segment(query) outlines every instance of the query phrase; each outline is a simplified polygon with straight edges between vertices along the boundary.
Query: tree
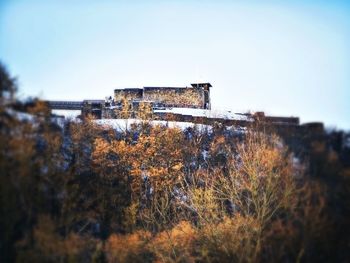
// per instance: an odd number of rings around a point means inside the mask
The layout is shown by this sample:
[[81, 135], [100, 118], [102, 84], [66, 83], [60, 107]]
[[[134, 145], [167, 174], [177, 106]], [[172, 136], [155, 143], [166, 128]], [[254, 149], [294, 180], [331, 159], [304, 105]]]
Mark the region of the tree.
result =
[[0, 62], [0, 105], [2, 105], [5, 103], [13, 102], [14, 98], [15, 98], [15, 94], [17, 90], [17, 86], [16, 79], [11, 77], [3, 63]]

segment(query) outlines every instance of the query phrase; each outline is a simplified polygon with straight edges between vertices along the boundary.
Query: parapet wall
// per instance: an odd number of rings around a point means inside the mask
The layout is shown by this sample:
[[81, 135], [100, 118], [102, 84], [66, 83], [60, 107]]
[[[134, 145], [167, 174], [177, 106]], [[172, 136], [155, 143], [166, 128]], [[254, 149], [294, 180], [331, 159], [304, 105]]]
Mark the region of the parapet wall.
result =
[[135, 89], [129, 88], [131, 89], [118, 89], [114, 90], [114, 98], [116, 102], [119, 102], [125, 99], [126, 100], [130, 101], [137, 100], [141, 100], [143, 97], [143, 89], [133, 88]]
[[172, 107], [196, 108], [205, 108], [204, 93], [203, 89], [187, 88], [167, 88], [145, 87], [143, 97], [146, 100], [155, 101], [153, 102], [158, 103], [165, 105], [163, 106]]
[[199, 83], [197, 84], [193, 84], [189, 87], [145, 87], [141, 89], [137, 88], [117, 89], [114, 92], [114, 103], [117, 105], [121, 105], [126, 103], [133, 105], [134, 102], [141, 101], [145, 101], [152, 102], [156, 105], [164, 107], [191, 108], [206, 109], [210, 109], [210, 91], [211, 83]]

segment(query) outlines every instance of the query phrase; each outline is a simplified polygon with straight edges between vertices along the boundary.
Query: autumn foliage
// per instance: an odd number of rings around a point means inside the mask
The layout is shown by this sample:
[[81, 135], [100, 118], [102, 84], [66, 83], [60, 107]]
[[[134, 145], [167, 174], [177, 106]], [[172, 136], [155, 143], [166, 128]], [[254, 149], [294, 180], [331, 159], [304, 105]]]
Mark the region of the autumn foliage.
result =
[[332, 261], [345, 262], [349, 256], [349, 161], [346, 156], [347, 148], [337, 148], [330, 135], [325, 135], [326, 139], [310, 137], [279, 136], [256, 127], [249, 129], [234, 129], [218, 124], [205, 128], [194, 127], [184, 130], [154, 125], [147, 121], [149, 114], [145, 105], [145, 114], [138, 118], [145, 120], [126, 129], [114, 129], [97, 125], [93, 118], [86, 118], [82, 121], [66, 121], [63, 126], [54, 120], [45, 104], [39, 100], [20, 102], [15, 99], [16, 84], [1, 68], [7, 79], [1, 82], [0, 121], [0, 213], [0, 262], [282, 262], [313, 262]]

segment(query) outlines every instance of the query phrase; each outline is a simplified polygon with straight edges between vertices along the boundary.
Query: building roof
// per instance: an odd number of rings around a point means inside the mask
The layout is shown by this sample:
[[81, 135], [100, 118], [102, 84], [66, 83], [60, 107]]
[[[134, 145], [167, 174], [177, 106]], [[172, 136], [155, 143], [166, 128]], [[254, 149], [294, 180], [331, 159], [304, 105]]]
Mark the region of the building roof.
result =
[[230, 120], [238, 120], [252, 122], [253, 118], [250, 116], [241, 115], [236, 113], [231, 113], [230, 111], [214, 110], [192, 108], [172, 107], [174, 108], [156, 109], [155, 108], [154, 113], [164, 113], [162, 114], [171, 113], [186, 116], [200, 117], [211, 118], [220, 118]]

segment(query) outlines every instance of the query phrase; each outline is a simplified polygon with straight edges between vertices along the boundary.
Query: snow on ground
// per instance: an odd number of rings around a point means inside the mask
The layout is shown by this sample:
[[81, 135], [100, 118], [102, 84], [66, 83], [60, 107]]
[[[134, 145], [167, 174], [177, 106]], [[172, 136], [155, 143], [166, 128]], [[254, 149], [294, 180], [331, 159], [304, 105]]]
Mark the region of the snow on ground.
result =
[[18, 111], [8, 108], [5, 109], [5, 110], [8, 114], [21, 121], [32, 121], [34, 120], [34, 116], [31, 114], [23, 112]]
[[237, 120], [248, 121], [250, 122], [254, 120], [250, 117], [245, 115], [229, 112], [231, 111], [215, 110], [198, 109], [192, 108], [170, 108], [166, 109], [162, 109], [154, 110], [154, 113], [171, 113], [185, 115], [191, 115], [195, 117], [219, 118], [221, 118], [231, 120]]
[[[145, 121], [142, 120], [138, 119], [99, 119], [94, 121], [96, 124], [108, 127], [119, 130], [126, 130], [130, 129], [132, 124], [139, 124]], [[209, 125], [190, 123], [192, 122], [181, 122], [169, 121], [153, 120], [151, 121], [146, 121], [147, 122], [151, 123], [153, 125], [159, 125], [164, 126], [170, 128], [178, 128], [182, 130], [184, 130], [190, 127], [196, 127], [200, 130], [207, 130], [205, 129], [211, 130], [211, 126]]]
[[81, 116], [81, 110], [58, 110], [54, 109], [53, 111], [52, 109], [52, 114], [55, 114], [60, 116], [64, 116], [65, 118], [72, 119], [77, 118], [80, 114]]
[[[34, 115], [29, 113], [17, 111], [9, 108], [5, 110], [7, 113], [15, 118], [20, 121], [24, 121], [29, 122], [33, 124], [36, 124], [38, 120], [37, 116]], [[56, 124], [62, 128], [64, 128], [65, 123], [66, 121], [64, 117], [57, 116], [53, 116], [52, 118], [51, 116], [51, 122]], [[73, 119], [76, 120], [78, 119]]]
[[[188, 128], [196, 128], [200, 131], [205, 131], [212, 132], [212, 125], [208, 125], [189, 122], [170, 121], [160, 120], [152, 120], [147, 122], [153, 125], [159, 125], [170, 128], [178, 128], [182, 130], [186, 130]], [[139, 119], [98, 119], [93, 121], [98, 125], [99, 125], [118, 130], [129, 130], [133, 124], [138, 124], [146, 121]], [[179, 114], [191, 115], [196, 116], [210, 116], [214, 117], [213, 111], [197, 109], [183, 108], [172, 108], [174, 109], [160, 110], [155, 111], [162, 112], [171, 112]], [[54, 113], [60, 115], [51, 118], [52, 122], [63, 128], [66, 122], [66, 120], [76, 122], [82, 121], [76, 117], [78, 110], [70, 114], [65, 111], [55, 111]], [[35, 116], [31, 115], [31, 114], [15, 111], [11, 109], [6, 109], [7, 113], [15, 117], [19, 120], [24, 121], [29, 121], [34, 122]], [[226, 126], [227, 130], [229, 130], [240, 133], [244, 133], [246, 131], [246, 127], [241, 127], [236, 125], [234, 126]], [[234, 119], [232, 116], [235, 115], [235, 120], [244, 120], [251, 121], [246, 116], [237, 114], [233, 114], [231, 117], [230, 119]], [[215, 117], [220, 118], [228, 118], [221, 115], [215, 115]], [[200, 115], [204, 113], [209, 115]]]
[[[185, 115], [190, 115], [196, 117], [217, 118], [221, 118], [231, 120], [238, 120], [250, 122], [254, 120], [250, 117], [242, 114], [232, 113], [230, 111], [216, 110], [210, 110], [190, 108], [166, 108], [162, 109], [155, 109], [153, 113], [171, 113]], [[139, 119], [99, 119], [94, 121], [96, 124], [108, 127], [119, 130], [126, 130], [130, 129], [132, 124], [138, 124], [144, 122]], [[162, 125], [166, 127], [173, 128], [178, 128], [184, 130], [190, 127], [195, 127], [202, 131], [206, 130], [211, 131], [212, 127], [211, 125], [197, 124], [190, 122], [164, 121], [160, 120], [153, 120], [149, 122], [153, 125]], [[72, 121], [77, 121], [76, 117], [81, 113], [78, 111], [54, 110], [53, 113], [64, 116]], [[237, 126], [228, 126], [227, 129], [239, 132], [244, 132], [245, 128]]]
[[[121, 131], [129, 130], [133, 124], [139, 124], [145, 121], [138, 119], [99, 119], [94, 121], [95, 123], [104, 127], [109, 128], [115, 129]], [[212, 132], [212, 125], [198, 124], [190, 122], [163, 121], [157, 120], [150, 121], [146, 121], [152, 125], [159, 125], [170, 128], [178, 128], [184, 131], [188, 128], [196, 128], [200, 131], [204, 132], [205, 131]], [[235, 126], [226, 126], [227, 130], [235, 133], [238, 135], [243, 134], [247, 131], [247, 127], [243, 127], [234, 125]]]

